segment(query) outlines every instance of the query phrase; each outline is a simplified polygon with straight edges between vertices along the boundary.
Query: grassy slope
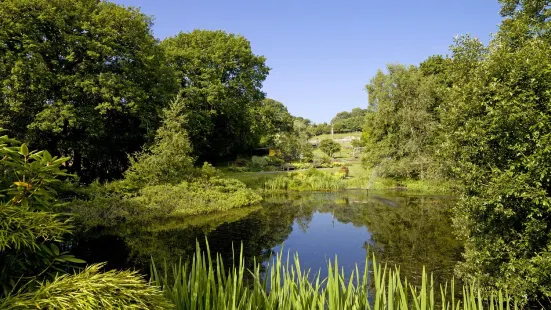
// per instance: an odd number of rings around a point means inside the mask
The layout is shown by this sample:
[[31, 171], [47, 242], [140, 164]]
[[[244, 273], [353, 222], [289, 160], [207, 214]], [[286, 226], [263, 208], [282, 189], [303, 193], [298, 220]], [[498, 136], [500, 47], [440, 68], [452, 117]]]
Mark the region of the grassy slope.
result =
[[[340, 139], [348, 137], [361, 137], [362, 133], [363, 132], [352, 132], [350, 133], [335, 133], [334, 135], [334, 139]], [[317, 136], [311, 138], [310, 141], [312, 140], [316, 140], [331, 139], [331, 134], [325, 134]]]
[[[448, 192], [453, 188], [452, 184], [447, 184], [440, 182], [435, 182], [412, 180], [401, 181], [385, 178], [378, 177], [377, 174], [363, 168], [359, 156], [356, 158], [352, 158], [352, 149], [349, 143], [337, 140], [348, 137], [360, 137], [362, 132], [354, 132], [352, 133], [340, 133], [334, 135], [336, 141], [341, 144], [341, 151], [336, 154], [335, 160], [347, 164], [349, 169], [349, 176], [346, 180], [348, 189], [372, 189], [376, 190], [395, 189], [405, 189], [429, 193], [439, 193]], [[245, 183], [248, 187], [256, 189], [261, 189], [266, 181], [288, 173], [284, 171], [266, 172], [231, 172], [226, 169], [222, 168], [222, 170], [226, 176], [237, 179]], [[330, 133], [310, 138], [310, 140], [321, 140], [331, 138]], [[336, 172], [341, 168], [322, 168], [318, 170], [329, 172]], [[324, 156], [320, 149], [314, 149], [314, 155], [319, 156]]]

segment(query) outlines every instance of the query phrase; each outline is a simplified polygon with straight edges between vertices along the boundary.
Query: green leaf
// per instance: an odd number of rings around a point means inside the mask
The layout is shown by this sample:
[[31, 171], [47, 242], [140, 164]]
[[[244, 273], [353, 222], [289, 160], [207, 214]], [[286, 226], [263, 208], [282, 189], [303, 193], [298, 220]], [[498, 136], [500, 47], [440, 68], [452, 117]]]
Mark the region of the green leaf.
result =
[[60, 252], [59, 248], [56, 244], [52, 243], [50, 246], [51, 249], [53, 254], [56, 256], [59, 256]]
[[28, 148], [26, 144], [22, 144], [21, 147], [20, 151], [22, 155], [26, 156], [30, 153], [29, 152]]

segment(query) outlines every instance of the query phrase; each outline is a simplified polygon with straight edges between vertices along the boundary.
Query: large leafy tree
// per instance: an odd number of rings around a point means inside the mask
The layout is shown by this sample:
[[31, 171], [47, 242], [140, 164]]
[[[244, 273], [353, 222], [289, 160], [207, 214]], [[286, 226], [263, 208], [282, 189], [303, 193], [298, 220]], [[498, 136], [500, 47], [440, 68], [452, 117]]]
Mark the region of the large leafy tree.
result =
[[379, 173], [400, 178], [424, 178], [432, 176], [436, 170], [433, 158], [435, 145], [437, 140], [439, 120], [439, 107], [442, 101], [442, 97], [437, 76], [428, 70], [417, 67], [392, 64], [387, 67], [387, 72], [379, 71], [366, 87], [369, 94], [369, 105], [365, 121], [362, 139], [366, 142], [366, 153], [364, 157], [364, 163], [370, 167], [378, 167]]
[[344, 111], [339, 113], [332, 119], [331, 123], [333, 124], [333, 128], [335, 133], [344, 133], [357, 131], [361, 131], [363, 126], [364, 121], [367, 110], [359, 108], [355, 108], [350, 112]]
[[7, 129], [11, 135], [28, 142], [35, 147], [49, 150], [53, 155], [72, 156], [71, 168], [86, 179], [117, 177], [127, 166], [127, 154], [138, 150], [144, 142], [144, 137], [156, 129], [159, 113], [173, 89], [169, 70], [163, 67], [163, 56], [150, 30], [151, 19], [136, 9], [123, 7], [113, 3], [93, 0], [5, 0], [0, 7], [0, 125]]
[[286, 108], [282, 103], [272, 99], [266, 98], [261, 103], [261, 104], [254, 109], [254, 123], [252, 129], [259, 137], [260, 145], [274, 146], [275, 142], [274, 140], [277, 134], [278, 135], [285, 133], [289, 133], [293, 131], [293, 118]]
[[[456, 224], [466, 239], [465, 263], [458, 268], [464, 276], [476, 278], [486, 284], [499, 286], [536, 303], [548, 301], [551, 296], [551, 233], [551, 173], [551, 150], [549, 146], [551, 137], [551, 59], [551, 40], [547, 33], [547, 1], [528, 1], [502, 1], [506, 18], [500, 30], [488, 47], [469, 37], [461, 37], [453, 48], [452, 78], [454, 82], [449, 105], [444, 116], [444, 127], [447, 137], [444, 150], [453, 165], [453, 170], [465, 186], [464, 196], [457, 208]], [[550, 305], [543, 303], [544, 309]]]
[[186, 104], [186, 126], [195, 154], [202, 158], [210, 161], [242, 151], [254, 145], [257, 137], [251, 130], [254, 119], [253, 111], [266, 96], [261, 90], [262, 84], [268, 75], [269, 69], [265, 64], [265, 57], [253, 54], [249, 41], [241, 36], [219, 31], [196, 30], [189, 33], [182, 33], [164, 40], [162, 44], [170, 65], [176, 72], [181, 92]]

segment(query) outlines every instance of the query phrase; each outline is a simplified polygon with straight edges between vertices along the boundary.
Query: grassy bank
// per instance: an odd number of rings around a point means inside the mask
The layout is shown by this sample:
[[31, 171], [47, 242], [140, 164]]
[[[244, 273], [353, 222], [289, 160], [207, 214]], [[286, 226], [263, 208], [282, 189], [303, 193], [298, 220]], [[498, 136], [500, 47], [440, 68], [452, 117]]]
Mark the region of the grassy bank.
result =
[[[448, 193], [453, 192], [457, 189], [455, 185], [450, 182], [431, 180], [397, 180], [389, 178], [382, 178], [375, 175], [369, 170], [364, 169], [359, 162], [348, 165], [349, 172], [348, 176], [340, 181], [343, 185], [335, 185], [333, 188], [324, 186], [302, 186], [303, 190], [334, 190], [357, 189], [390, 190], [405, 190], [426, 193]], [[224, 174], [228, 177], [237, 179], [244, 183], [250, 188], [260, 190], [265, 190], [276, 189], [280, 190], [285, 189], [285, 182], [290, 183], [292, 179], [296, 179], [296, 174], [305, 174], [307, 170], [301, 170], [290, 172], [283, 171], [271, 172], [235, 172], [225, 171]], [[320, 168], [316, 170], [329, 174], [334, 174], [339, 172], [340, 168]], [[268, 185], [277, 182], [282, 184], [271, 189]], [[293, 190], [299, 190], [300, 185], [289, 189]], [[317, 181], [312, 180], [311, 184]]]
[[298, 255], [284, 257], [281, 252], [269, 262], [264, 275], [261, 263], [255, 262], [252, 270], [247, 270], [242, 250], [236, 263], [227, 270], [220, 256], [211, 257], [210, 251], [203, 252], [197, 247], [196, 253], [190, 265], [182, 264], [172, 266], [170, 274], [167, 265], [162, 273], [153, 263], [152, 268], [152, 283], [162, 289], [165, 297], [174, 303], [177, 309], [336, 309], [386, 309], [391, 310], [420, 309], [426, 310], [439, 309], [462, 310], [503, 309], [515, 309], [519, 308], [512, 298], [501, 292], [492, 291], [485, 295], [481, 289], [471, 285], [462, 286], [462, 297], [457, 299], [453, 278], [448, 285], [437, 287], [433, 284], [432, 277], [423, 270], [421, 287], [416, 287], [400, 276], [399, 266], [388, 268], [366, 258], [363, 270], [356, 267], [352, 273], [346, 274], [338, 264], [338, 259], [330, 260], [327, 266], [328, 276], [322, 279], [319, 274], [301, 268]]

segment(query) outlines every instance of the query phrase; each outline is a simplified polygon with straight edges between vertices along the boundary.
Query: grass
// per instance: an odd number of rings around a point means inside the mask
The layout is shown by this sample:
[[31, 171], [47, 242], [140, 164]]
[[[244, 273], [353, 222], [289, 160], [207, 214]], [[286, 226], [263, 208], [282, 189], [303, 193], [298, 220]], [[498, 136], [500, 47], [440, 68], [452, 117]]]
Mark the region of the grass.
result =
[[290, 172], [285, 171], [267, 172], [235, 172], [225, 171], [224, 175], [229, 178], [233, 178], [238, 180], [244, 183], [248, 187], [254, 189], [263, 189], [265, 183], [276, 178], [280, 176], [284, 176]]
[[[369, 170], [364, 169], [360, 163], [357, 161], [353, 163], [348, 163], [349, 173], [348, 178], [342, 180], [343, 186], [337, 186], [333, 188], [326, 186], [312, 186], [308, 188], [304, 187], [304, 190], [331, 190], [354, 189], [365, 189], [380, 190], [395, 190], [400, 189], [417, 192], [428, 193], [448, 193], [454, 191], [454, 185], [448, 182], [424, 180], [397, 180], [389, 178], [378, 177]], [[232, 172], [226, 171], [225, 175], [230, 178], [235, 178], [246, 184], [250, 188], [262, 190], [266, 189], [271, 190], [266, 185], [271, 184], [275, 189], [282, 190], [289, 187], [285, 180], [290, 177], [288, 175], [295, 172], [290, 172], [282, 171], [262, 173], [250, 172]], [[333, 173], [338, 172], [340, 168], [318, 168], [317, 170], [329, 173]], [[280, 183], [279, 185], [274, 183]]]
[[[360, 132], [340, 133], [335, 133], [334, 135], [334, 139], [342, 139], [348, 137], [361, 137], [362, 133], [361, 130]], [[331, 139], [332, 138], [331, 134], [323, 134], [321, 135], [315, 136], [309, 139], [310, 141], [315, 140]]]
[[[340, 139], [348, 137], [361, 137], [362, 132], [353, 132], [351, 133], [339, 133], [334, 134], [334, 139], [342, 146], [341, 151], [336, 153], [334, 159], [347, 165], [349, 169], [349, 176], [341, 182], [345, 185], [335, 184], [323, 184], [319, 181], [317, 186], [313, 181], [309, 186], [293, 184], [289, 185], [289, 179], [294, 177], [287, 175], [294, 172], [279, 171], [273, 172], [231, 172], [223, 168], [219, 169], [228, 177], [237, 179], [244, 183], [249, 187], [255, 189], [282, 190], [286, 189], [297, 190], [331, 190], [354, 189], [393, 190], [400, 189], [417, 192], [428, 193], [446, 193], [453, 192], [455, 188], [453, 184], [447, 182], [424, 180], [399, 180], [388, 178], [383, 178], [373, 174], [371, 170], [363, 169], [360, 159], [352, 157], [352, 150], [350, 142], [337, 141]], [[317, 168], [317, 170], [329, 173], [334, 173], [339, 171], [339, 167], [333, 168]], [[313, 137], [309, 140], [316, 140], [331, 139], [330, 133]], [[314, 151], [314, 156], [321, 157], [326, 156], [318, 147]]]
[[302, 269], [298, 255], [284, 257], [281, 252], [271, 259], [263, 274], [261, 263], [255, 261], [252, 270], [246, 270], [242, 247], [237, 262], [228, 268], [224, 264], [221, 256], [212, 257], [207, 244], [205, 253], [198, 246], [191, 264], [177, 264], [171, 268], [165, 267], [162, 273], [153, 262], [151, 270], [152, 284], [161, 288], [165, 297], [174, 303], [176, 309], [235, 309], [313, 309], [344, 310], [342, 309], [402, 310], [409, 309], [422, 310], [443, 309], [447, 310], [518, 309], [519, 307], [510, 296], [500, 291], [491, 292], [487, 295], [482, 295], [482, 290], [474, 285], [462, 286], [462, 298], [456, 298], [454, 279], [448, 284], [436, 288], [431, 277], [423, 269], [421, 287], [413, 286], [400, 276], [400, 271], [398, 267], [389, 268], [377, 263], [374, 257], [371, 262], [366, 257], [365, 266], [361, 271], [358, 266], [348, 275], [339, 266], [337, 257], [327, 265], [328, 276], [322, 279], [319, 273], [314, 274], [309, 270]]
[[333, 173], [321, 171], [317, 169], [313, 168], [305, 171], [294, 172], [269, 180], [264, 183], [264, 189], [269, 190], [283, 190], [306, 191], [338, 191], [346, 188], [345, 182], [341, 175]]

